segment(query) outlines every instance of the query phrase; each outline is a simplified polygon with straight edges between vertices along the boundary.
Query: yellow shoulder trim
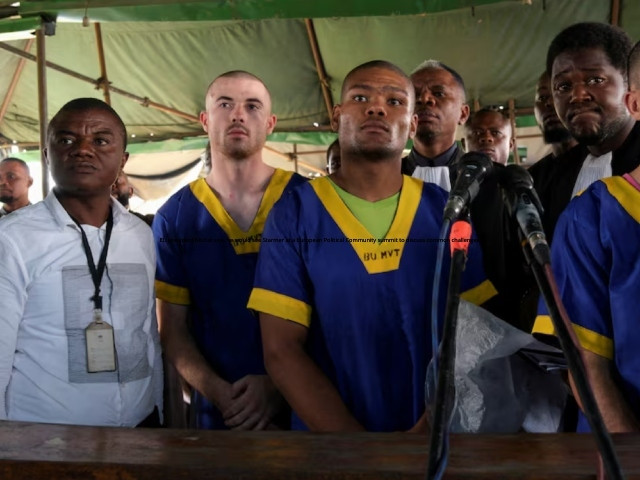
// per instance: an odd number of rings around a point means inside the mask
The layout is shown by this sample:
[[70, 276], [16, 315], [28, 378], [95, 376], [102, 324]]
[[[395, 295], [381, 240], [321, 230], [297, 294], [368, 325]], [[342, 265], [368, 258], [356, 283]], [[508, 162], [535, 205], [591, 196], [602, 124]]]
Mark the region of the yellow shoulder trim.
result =
[[640, 192], [623, 177], [617, 176], [615, 177], [610, 177], [602, 180], [605, 184], [610, 194], [617, 200], [627, 213], [639, 223], [640, 223]]
[[423, 181], [403, 175], [403, 184], [398, 202], [398, 207], [391, 226], [384, 239], [374, 239], [367, 229], [360, 223], [344, 203], [326, 177], [322, 177], [309, 182], [312, 187], [329, 214], [339, 227], [358, 256], [367, 272], [371, 274], [398, 270], [406, 239], [414, 220], [421, 198]]
[[[582, 347], [589, 351], [613, 361], [614, 353], [614, 349], [613, 340], [603, 335], [576, 324], [572, 324], [574, 330]], [[550, 335], [555, 335], [555, 330], [550, 316], [546, 315], [539, 315], [536, 319], [531, 333], [540, 333]]]
[[538, 315], [535, 320], [531, 333], [538, 333], [548, 335], [555, 335], [555, 331], [550, 315]]
[[481, 305], [488, 300], [494, 296], [498, 293], [491, 281], [487, 279], [478, 285], [466, 291], [461, 294], [461, 298], [476, 305]]
[[260, 312], [269, 314], [298, 323], [309, 328], [311, 321], [311, 306], [301, 301], [288, 296], [260, 288], [253, 288], [248, 303], [247, 308]]
[[155, 280], [156, 297], [167, 302], [182, 305], [190, 305], [190, 294], [187, 288], [175, 286], [158, 280]]
[[259, 250], [261, 238], [267, 216], [273, 205], [280, 197], [294, 172], [279, 169], [275, 169], [263, 196], [255, 218], [250, 228], [246, 231], [242, 230], [228, 213], [218, 198], [211, 189], [204, 178], [198, 179], [190, 184], [190, 188], [193, 194], [205, 207], [213, 218], [226, 233], [236, 254], [257, 253]]

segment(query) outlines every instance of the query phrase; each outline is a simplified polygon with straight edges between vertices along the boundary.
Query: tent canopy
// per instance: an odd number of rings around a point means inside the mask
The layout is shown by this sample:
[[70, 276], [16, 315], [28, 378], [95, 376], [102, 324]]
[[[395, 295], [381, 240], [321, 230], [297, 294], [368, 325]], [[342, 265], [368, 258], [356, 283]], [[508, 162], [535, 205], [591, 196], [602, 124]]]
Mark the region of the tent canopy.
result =
[[[112, 106], [122, 115], [134, 142], [199, 135], [203, 132], [197, 120], [207, 85], [216, 76], [228, 70], [245, 69], [264, 79], [272, 93], [278, 132], [309, 132], [328, 131], [330, 106], [339, 102], [341, 80], [352, 67], [371, 59], [387, 59], [408, 71], [427, 58], [439, 59], [458, 70], [466, 81], [469, 101], [480, 105], [507, 104], [511, 99], [522, 125], [530, 124], [535, 82], [544, 67], [545, 50], [556, 32], [577, 21], [610, 22], [613, 8], [615, 19], [634, 39], [640, 36], [640, 2], [591, 0], [423, 0], [403, 1], [374, 0], [360, 1], [236, 0], [199, 1], [139, 0], [117, 1], [96, 0], [21, 1], [18, 7], [0, 7], [21, 17], [0, 19], [0, 31], [24, 28], [25, 24], [40, 23], [43, 12], [58, 19], [54, 35], [46, 37], [46, 60], [77, 73], [94, 82], [102, 77], [98, 52], [99, 43], [94, 22], [99, 21], [107, 78], [112, 86], [136, 98], [111, 91]], [[7, 142], [38, 143], [36, 63], [27, 59], [13, 91], [9, 88], [22, 58], [15, 53], [0, 49], [0, 97], [8, 104], [0, 122], [0, 132]], [[47, 74], [48, 112], [56, 112], [66, 101], [79, 96], [103, 96], [95, 85], [49, 68]], [[35, 55], [35, 45], [27, 45], [28, 40], [1, 42], [21, 51], [27, 48]], [[329, 138], [310, 135], [297, 138], [305, 142], [324, 143]], [[88, 27], [66, 21], [79, 21], [86, 14], [93, 24]], [[152, 108], [157, 104], [167, 109]]]
[[[83, 96], [103, 97], [103, 88], [108, 84], [111, 102], [127, 126], [132, 157], [128, 171], [141, 174], [151, 171], [171, 172], [198, 157], [206, 143], [198, 119], [207, 86], [215, 76], [230, 70], [244, 69], [262, 78], [271, 91], [278, 123], [267, 147], [270, 164], [298, 169], [304, 174], [317, 174], [325, 167], [323, 150], [335, 137], [329, 126], [330, 110], [339, 100], [343, 77], [356, 65], [374, 59], [390, 60], [408, 72], [425, 59], [437, 59], [456, 69], [465, 80], [468, 100], [472, 106], [501, 105], [509, 108], [518, 126], [518, 144], [531, 160], [545, 153], [535, 122], [532, 113], [535, 83], [543, 69], [549, 41], [563, 28], [578, 21], [596, 21], [621, 25], [634, 40], [640, 38], [640, 2], [629, 0], [379, 0], [64, 0], [0, 2], [0, 148], [14, 146], [38, 148], [39, 126], [36, 47], [31, 34], [35, 28], [48, 33], [45, 40], [47, 107], [50, 116], [69, 100]], [[151, 155], [171, 147], [176, 155]], [[168, 139], [186, 139], [175, 143]]]

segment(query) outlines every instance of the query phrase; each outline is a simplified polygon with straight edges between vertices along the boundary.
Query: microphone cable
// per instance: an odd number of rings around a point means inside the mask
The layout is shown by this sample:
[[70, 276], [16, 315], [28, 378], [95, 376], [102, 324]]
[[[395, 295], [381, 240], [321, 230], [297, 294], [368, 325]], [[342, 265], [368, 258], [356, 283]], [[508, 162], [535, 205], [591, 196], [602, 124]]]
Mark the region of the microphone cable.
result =
[[[434, 382], [437, 377], [438, 369], [439, 330], [438, 325], [438, 309], [440, 285], [440, 280], [442, 272], [444, 253], [447, 241], [447, 235], [450, 223], [449, 219], [445, 219], [441, 227], [438, 244], [432, 289], [431, 316], [431, 335], [432, 357], [432, 366], [434, 373]], [[435, 391], [435, 382], [433, 387]]]
[[[471, 225], [467, 219], [457, 221], [453, 224], [449, 237], [450, 248], [452, 257], [450, 270], [445, 318], [440, 349], [436, 347], [433, 352], [434, 377], [437, 379], [432, 420], [427, 471], [427, 480], [441, 480], [449, 460], [449, 431], [455, 399], [455, 368], [456, 346], [457, 316], [460, 297], [460, 289], [471, 236]], [[440, 368], [437, 368], [437, 363], [438, 352], [441, 357]], [[432, 328], [435, 322], [437, 331], [437, 315], [432, 321]]]

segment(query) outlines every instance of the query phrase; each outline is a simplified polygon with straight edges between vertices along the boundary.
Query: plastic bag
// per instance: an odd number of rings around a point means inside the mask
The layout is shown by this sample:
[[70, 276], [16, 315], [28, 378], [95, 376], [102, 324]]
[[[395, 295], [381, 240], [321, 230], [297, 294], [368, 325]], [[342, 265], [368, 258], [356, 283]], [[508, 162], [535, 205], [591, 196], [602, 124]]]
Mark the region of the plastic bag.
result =
[[[456, 397], [451, 419], [450, 433], [513, 433], [521, 431], [542, 433], [558, 431], [569, 389], [560, 373], [566, 366], [562, 352], [537, 340], [529, 334], [515, 328], [483, 309], [460, 299], [456, 337], [455, 383]], [[436, 381], [433, 370], [429, 364], [425, 386], [427, 406], [434, 402]]]

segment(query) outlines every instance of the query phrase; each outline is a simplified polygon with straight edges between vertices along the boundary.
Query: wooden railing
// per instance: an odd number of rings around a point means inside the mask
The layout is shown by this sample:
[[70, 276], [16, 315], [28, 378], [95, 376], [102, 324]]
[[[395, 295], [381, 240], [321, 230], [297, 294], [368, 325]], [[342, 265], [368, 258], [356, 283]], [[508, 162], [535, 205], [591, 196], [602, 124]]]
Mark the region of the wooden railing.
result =
[[[220, 432], [187, 430], [80, 427], [9, 422], [0, 422], [0, 479], [175, 479], [266, 479], [345, 480], [424, 479], [427, 453], [427, 439], [422, 436], [401, 433], [315, 434], [292, 432]], [[453, 435], [451, 439], [451, 455], [445, 479], [472, 479], [476, 480], [527, 479], [571, 480], [594, 479], [597, 465], [594, 442], [590, 436], [577, 434], [541, 435], [520, 434], [516, 435]], [[627, 480], [640, 479], [640, 434], [614, 435], [614, 440]]]

